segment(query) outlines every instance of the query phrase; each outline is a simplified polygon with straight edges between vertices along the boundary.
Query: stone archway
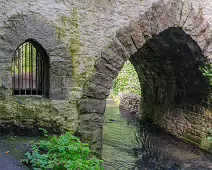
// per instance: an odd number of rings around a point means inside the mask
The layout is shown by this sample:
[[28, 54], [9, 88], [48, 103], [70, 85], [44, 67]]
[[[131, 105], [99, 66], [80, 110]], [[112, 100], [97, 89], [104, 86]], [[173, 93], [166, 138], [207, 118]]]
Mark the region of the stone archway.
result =
[[[203, 76], [199, 68], [209, 62], [207, 58], [205, 58], [201, 49], [195, 41], [179, 27], [171, 27], [154, 36], [149, 40], [134, 54], [129, 59], [134, 66], [138, 75], [141, 84], [142, 98], [143, 99], [141, 107], [142, 117], [160, 125], [166, 129], [168, 125], [164, 120], [169, 119], [165, 115], [171, 114], [167, 112], [177, 112], [176, 109], [192, 110], [192, 107], [203, 104], [210, 93], [210, 83], [208, 78]], [[186, 109], [183, 107], [187, 107], [191, 107]], [[172, 130], [176, 131], [178, 130], [174, 129]]]
[[[128, 26], [122, 28], [117, 32], [116, 36], [107, 47], [104, 48], [95, 65], [94, 73], [86, 83], [84, 84], [83, 95], [78, 104], [79, 114], [79, 131], [82, 135], [82, 139], [89, 142], [93, 148], [97, 150], [97, 152], [101, 152], [102, 126], [103, 115], [105, 108], [106, 99], [109, 94], [113, 84], [113, 81], [117, 76], [124, 64], [129, 59], [129, 57], [133, 64], [133, 56], [135, 56], [144, 46], [150, 40], [165, 30], [172, 28], [177, 29], [184, 33], [185, 36], [189, 36], [189, 41], [196, 42], [197, 48], [196, 52], [201, 50], [201, 57], [205, 60], [210, 60], [212, 56], [210, 49], [212, 46], [212, 32], [208, 23], [201, 16], [196, 13], [190, 3], [179, 1], [168, 2], [164, 0], [162, 0], [152, 5], [152, 6], [147, 12], [140, 16], [139, 21], [131, 21]], [[178, 122], [173, 122], [177, 118], [173, 116], [173, 120], [161, 121], [156, 122], [161, 126], [164, 127], [169, 131], [173, 133], [173, 128], [166, 124], [176, 124], [177, 131], [176, 135], [184, 138], [183, 133], [191, 126], [191, 122], [184, 117], [182, 111], [176, 116], [184, 118], [178, 120], [182, 123], [182, 128], [177, 126]], [[207, 126], [211, 126], [211, 118], [206, 118], [204, 116], [199, 119], [207, 119]], [[193, 142], [199, 143], [200, 136], [195, 136], [194, 134]], [[194, 116], [199, 115], [195, 111]], [[171, 113], [167, 110], [167, 114]], [[205, 129], [203, 133], [207, 133]]]

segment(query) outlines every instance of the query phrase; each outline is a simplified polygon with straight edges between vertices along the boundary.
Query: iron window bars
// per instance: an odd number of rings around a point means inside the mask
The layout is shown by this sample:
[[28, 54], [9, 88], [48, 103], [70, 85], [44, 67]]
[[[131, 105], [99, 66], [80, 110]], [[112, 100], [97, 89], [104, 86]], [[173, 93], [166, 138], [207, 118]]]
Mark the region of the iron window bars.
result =
[[48, 73], [49, 63], [48, 58], [44, 49], [39, 44], [32, 40], [28, 41], [27, 41], [18, 47], [12, 59], [12, 79], [13, 95], [47, 95], [48, 89], [48, 81], [49, 83]]

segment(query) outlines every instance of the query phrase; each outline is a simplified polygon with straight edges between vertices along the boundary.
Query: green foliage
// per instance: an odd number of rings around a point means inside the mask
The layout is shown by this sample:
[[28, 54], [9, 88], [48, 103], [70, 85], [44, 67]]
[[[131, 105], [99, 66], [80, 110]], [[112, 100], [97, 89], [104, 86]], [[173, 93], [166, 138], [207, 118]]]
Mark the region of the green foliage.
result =
[[47, 136], [48, 140], [42, 140], [32, 145], [32, 152], [28, 152], [25, 154], [27, 158], [23, 160], [22, 161], [29, 165], [30, 165], [36, 170], [47, 170], [51, 169], [56, 170], [99, 170], [103, 169], [101, 165], [102, 160], [100, 160], [92, 156], [88, 144], [81, 143], [81, 141], [70, 132], [65, 133], [65, 134], [58, 137], [56, 136], [50, 137], [48, 137], [47, 132], [44, 129], [40, 129], [44, 131], [44, 136]]
[[36, 48], [35, 48], [28, 42], [27, 42], [23, 44], [16, 50], [14, 60], [13, 58], [12, 71], [12, 75], [14, 75], [14, 73], [19, 75], [36, 73], [36, 52], [37, 54]]
[[212, 129], [210, 130], [209, 131], [207, 135], [204, 139], [202, 143], [202, 145], [205, 147], [203, 148], [207, 148], [207, 149], [212, 151]]
[[209, 129], [208, 136], [207, 134], [206, 138], [203, 138], [212, 144], [212, 128], [210, 131]]
[[207, 64], [207, 65], [200, 67], [200, 71], [201, 70], [203, 75], [207, 77], [209, 77], [210, 81], [210, 85], [212, 85], [212, 65], [211, 64]]
[[[207, 64], [206, 66], [202, 67], [200, 67], [200, 69], [202, 72], [204, 76], [208, 77], [210, 81], [210, 85], [212, 86], [212, 64]], [[208, 135], [203, 139], [206, 141], [210, 144], [212, 145], [212, 128], [208, 133]]]
[[140, 84], [137, 74], [133, 66], [130, 62], [131, 61], [127, 61], [114, 82], [114, 84], [112, 92], [113, 93], [116, 95], [118, 95], [119, 92], [131, 93], [141, 95], [141, 91]]

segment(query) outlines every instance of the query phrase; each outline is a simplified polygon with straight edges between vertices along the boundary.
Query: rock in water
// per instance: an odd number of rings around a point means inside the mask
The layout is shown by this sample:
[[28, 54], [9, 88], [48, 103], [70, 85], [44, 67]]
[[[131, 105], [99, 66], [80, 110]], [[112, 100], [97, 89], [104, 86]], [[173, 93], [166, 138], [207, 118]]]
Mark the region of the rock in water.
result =
[[120, 100], [120, 104], [119, 107], [121, 111], [121, 112], [131, 114], [129, 115], [133, 115], [138, 116], [139, 114], [139, 110], [140, 100], [141, 96], [135, 94], [127, 93], [120, 93], [119, 96]]

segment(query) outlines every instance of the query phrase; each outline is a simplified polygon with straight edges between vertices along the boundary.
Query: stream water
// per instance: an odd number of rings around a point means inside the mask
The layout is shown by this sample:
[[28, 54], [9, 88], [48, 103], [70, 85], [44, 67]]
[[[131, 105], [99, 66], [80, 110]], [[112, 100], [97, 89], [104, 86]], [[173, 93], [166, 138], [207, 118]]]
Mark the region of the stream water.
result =
[[25, 158], [24, 154], [29, 150], [32, 142], [43, 138], [39, 137], [36, 137], [38, 136], [32, 137], [20, 136], [8, 135], [4, 135], [0, 133], [0, 170], [28, 170], [28, 169], [21, 161], [21, 159], [25, 159]]
[[[160, 129], [146, 122], [139, 121], [138, 119], [127, 114], [120, 114], [118, 106], [113, 104], [108, 104], [105, 113], [103, 143], [103, 152], [104, 166], [106, 170], [185, 170], [203, 170], [212, 169], [212, 156], [191, 145], [187, 144], [172, 136], [164, 132]], [[39, 137], [23, 137], [0, 135], [0, 170], [24, 170], [28, 169], [19, 160], [24, 158], [24, 153], [29, 149], [31, 141], [39, 140]]]
[[118, 106], [107, 104], [107, 108], [105, 114], [104, 124], [103, 147], [103, 158], [105, 162], [104, 165], [106, 170], [182, 170], [186, 169], [193, 170], [203, 170], [212, 169], [212, 156], [191, 145], [185, 143], [171, 135], [162, 131], [162, 130], [146, 122], [139, 121], [137, 118], [125, 114], [120, 114]]

